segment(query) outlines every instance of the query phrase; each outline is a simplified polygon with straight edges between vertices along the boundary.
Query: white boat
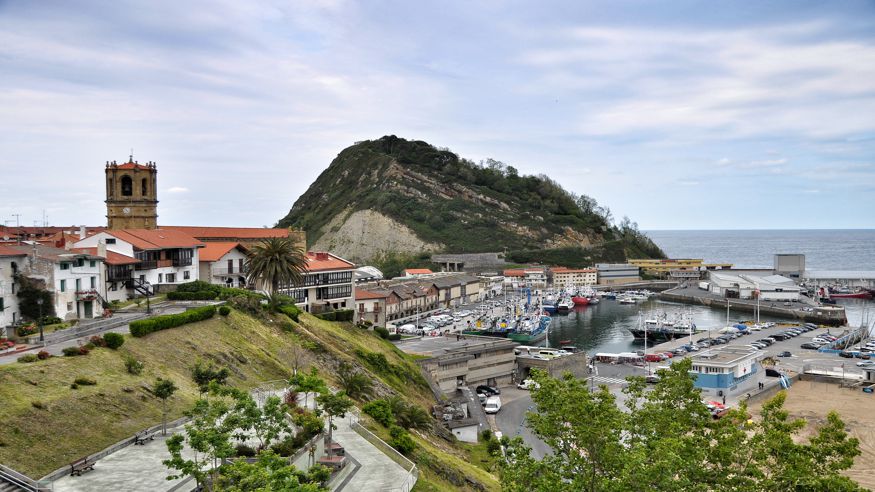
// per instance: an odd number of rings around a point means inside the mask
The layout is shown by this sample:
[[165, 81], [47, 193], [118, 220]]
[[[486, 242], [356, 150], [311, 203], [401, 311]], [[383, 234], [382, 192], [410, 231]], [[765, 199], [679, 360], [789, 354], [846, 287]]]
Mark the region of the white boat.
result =
[[621, 304], [636, 304], [637, 301], [633, 298], [629, 297], [617, 297], [617, 302]]

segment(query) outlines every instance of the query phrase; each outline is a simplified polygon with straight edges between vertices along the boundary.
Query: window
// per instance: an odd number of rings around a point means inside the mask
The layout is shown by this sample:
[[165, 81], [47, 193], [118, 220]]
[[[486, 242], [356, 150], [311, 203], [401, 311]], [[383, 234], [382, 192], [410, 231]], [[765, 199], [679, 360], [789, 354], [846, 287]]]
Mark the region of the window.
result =
[[175, 283], [176, 274], [170, 273], [169, 272], [166, 276], [166, 282], [169, 283]]
[[90, 287], [91, 289], [95, 289], [96, 287], [96, 278], [95, 276], [91, 276], [90, 279]]
[[77, 267], [81, 267], [84, 266], [84, 259], [82, 258], [78, 258], [76, 261], [76, 265]]
[[110, 290], [112, 291], [116, 291], [117, 289], [117, 284], [116, 282], [112, 282], [110, 285]]
[[158, 283], [163, 283], [163, 275], [164, 274], [160, 273], [158, 275]]
[[66, 292], [66, 280], [62, 279], [61, 281], [60, 279], [60, 292]]
[[184, 280], [189, 280], [190, 278], [190, 271], [187, 270], [183, 272], [183, 276]]
[[73, 304], [72, 302], [68, 302], [66, 306], [67, 311], [72, 311], [73, 309]]
[[105, 242], [107, 245], [112, 244], [116, 244], [116, 239], [114, 238], [107, 238], [105, 241]]
[[0, 299], [0, 311], [1, 311], [5, 309], [4, 304], [4, 300], [1, 296]]
[[81, 291], [81, 279], [75, 279], [75, 290], [77, 291]]
[[147, 192], [147, 179], [143, 178], [141, 182], [141, 195], [145, 197], [148, 193]]
[[231, 274], [234, 270], [234, 263], [233, 259], [228, 259], [227, 262], [227, 273]]
[[133, 186], [132, 178], [129, 176], [123, 176], [121, 179], [121, 194], [124, 196], [132, 196], [132, 192]]
[[63, 270], [67, 270], [70, 268], [70, 264], [65, 262], [61, 262], [63, 263], [60, 263], [60, 269]]
[[96, 265], [96, 261], [94, 260], [90, 260], [89, 265], [91, 267], [95, 267]]

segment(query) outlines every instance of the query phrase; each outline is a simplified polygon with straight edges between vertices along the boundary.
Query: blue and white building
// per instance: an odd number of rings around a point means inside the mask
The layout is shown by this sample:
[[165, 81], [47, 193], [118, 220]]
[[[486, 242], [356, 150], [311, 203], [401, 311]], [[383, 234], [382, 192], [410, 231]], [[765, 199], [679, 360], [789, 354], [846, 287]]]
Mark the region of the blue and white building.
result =
[[720, 398], [724, 396], [728, 398], [755, 392], [758, 388], [760, 382], [765, 382], [765, 371], [760, 362], [762, 355], [757, 349], [731, 346], [702, 351], [691, 356], [692, 362], [691, 372], [696, 378], [694, 386], [702, 390], [703, 395]]

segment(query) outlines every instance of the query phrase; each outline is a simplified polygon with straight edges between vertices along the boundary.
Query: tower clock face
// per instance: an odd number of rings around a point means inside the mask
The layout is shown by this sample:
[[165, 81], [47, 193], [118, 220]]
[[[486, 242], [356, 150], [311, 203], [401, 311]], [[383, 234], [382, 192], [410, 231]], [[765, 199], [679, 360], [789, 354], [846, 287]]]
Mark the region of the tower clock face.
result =
[[130, 214], [131, 210], [129, 207], [124, 207], [122, 210], [123, 213], [127, 215], [128, 214]]

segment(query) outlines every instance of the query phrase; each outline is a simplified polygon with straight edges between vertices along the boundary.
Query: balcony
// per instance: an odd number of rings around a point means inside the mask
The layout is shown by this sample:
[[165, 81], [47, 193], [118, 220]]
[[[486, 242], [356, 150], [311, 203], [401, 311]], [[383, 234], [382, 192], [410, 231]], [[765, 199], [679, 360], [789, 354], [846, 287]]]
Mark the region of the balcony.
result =
[[211, 275], [216, 276], [245, 275], [249, 270], [246, 265], [242, 270], [240, 268], [236, 267], [229, 268], [225, 267], [215, 267], [211, 269]]
[[190, 257], [186, 258], [175, 258], [171, 260], [172, 262], [172, 266], [177, 267], [188, 266], [192, 265], [192, 259], [193, 258]]

